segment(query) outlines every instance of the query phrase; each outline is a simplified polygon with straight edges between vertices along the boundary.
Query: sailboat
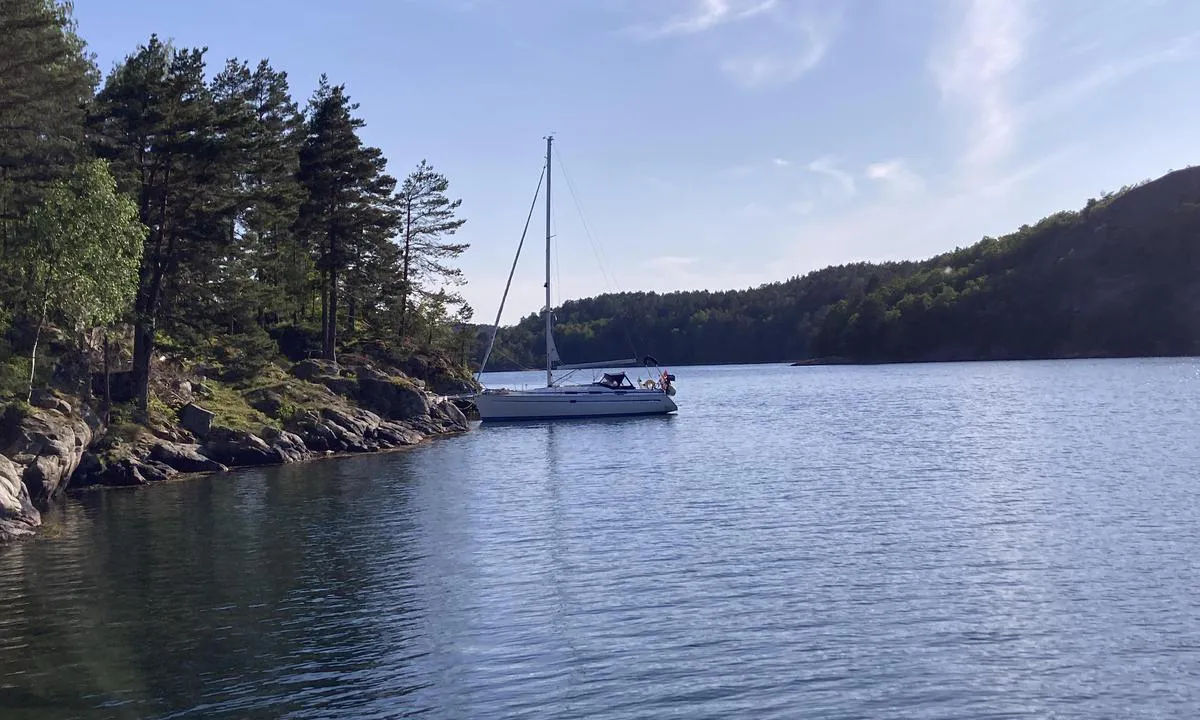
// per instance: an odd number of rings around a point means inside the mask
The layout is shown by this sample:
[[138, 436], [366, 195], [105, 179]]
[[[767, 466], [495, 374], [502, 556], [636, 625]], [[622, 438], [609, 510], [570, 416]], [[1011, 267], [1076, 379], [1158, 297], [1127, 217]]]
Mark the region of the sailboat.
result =
[[[588, 384], [564, 384], [555, 380], [554, 370], [614, 369], [634, 365], [658, 365], [653, 359], [594, 362], [571, 365], [562, 364], [553, 340], [553, 317], [551, 301], [551, 183], [553, 136], [546, 137], [546, 154], [544, 170], [546, 223], [545, 338], [546, 386], [529, 389], [487, 389], [471, 397], [483, 422], [538, 420], [559, 420], [629, 416], [662, 415], [676, 412], [674, 376], [663, 370], [656, 379], [649, 378], [636, 386], [624, 372], [605, 372], [600, 379]], [[480, 377], [493, 349], [503, 308], [520, 253], [519, 247], [491, 335], [491, 339], [480, 368]]]

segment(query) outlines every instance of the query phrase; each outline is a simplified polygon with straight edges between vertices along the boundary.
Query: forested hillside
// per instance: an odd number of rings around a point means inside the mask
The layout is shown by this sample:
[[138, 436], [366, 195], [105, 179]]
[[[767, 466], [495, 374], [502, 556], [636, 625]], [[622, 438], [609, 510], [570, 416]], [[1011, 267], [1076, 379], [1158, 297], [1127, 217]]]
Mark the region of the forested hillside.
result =
[[[1200, 354], [1200, 169], [1187, 169], [1089, 201], [1081, 211], [1063, 211], [1001, 238], [989, 238], [921, 262], [843, 265], [748, 290], [720, 292], [628, 293], [568, 302], [556, 311], [556, 341], [565, 363], [631, 357], [631, 346], [671, 364], [744, 363], [807, 360], [861, 362], [1176, 355]], [[539, 365], [544, 338], [537, 315], [501, 330], [491, 368]]]
[[175, 356], [234, 380], [248, 378], [274, 359], [316, 357], [333, 360], [342, 351], [384, 350], [394, 361], [419, 351], [464, 353], [460, 328], [471, 311], [453, 289], [463, 280], [452, 261], [468, 247], [452, 237], [463, 223], [445, 177], [424, 161], [411, 160], [412, 170], [398, 180], [380, 149], [364, 145], [358, 132], [365, 124], [343, 86], [323, 76], [306, 102], [296, 100], [287, 72], [264, 61], [212, 59], [203, 48], [174, 47], [152, 35], [102, 78], [74, 25], [69, 4], [50, 0], [6, 0], [0, 8], [0, 395], [23, 397], [42, 384], [87, 392], [89, 371], [129, 372], [135, 408], [144, 415], [152, 402], [155, 364]]

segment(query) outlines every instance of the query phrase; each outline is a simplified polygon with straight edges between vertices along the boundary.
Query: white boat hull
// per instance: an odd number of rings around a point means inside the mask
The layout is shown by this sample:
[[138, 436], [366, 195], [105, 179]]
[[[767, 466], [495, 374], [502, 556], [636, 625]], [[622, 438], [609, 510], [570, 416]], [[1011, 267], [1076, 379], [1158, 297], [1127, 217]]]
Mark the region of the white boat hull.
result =
[[635, 389], [617, 390], [598, 388], [594, 386], [582, 386], [577, 388], [544, 388], [526, 391], [512, 390], [487, 391], [474, 397], [473, 401], [479, 411], [481, 420], [485, 422], [536, 420], [556, 420], [669, 414], [677, 410], [676, 403], [662, 390]]

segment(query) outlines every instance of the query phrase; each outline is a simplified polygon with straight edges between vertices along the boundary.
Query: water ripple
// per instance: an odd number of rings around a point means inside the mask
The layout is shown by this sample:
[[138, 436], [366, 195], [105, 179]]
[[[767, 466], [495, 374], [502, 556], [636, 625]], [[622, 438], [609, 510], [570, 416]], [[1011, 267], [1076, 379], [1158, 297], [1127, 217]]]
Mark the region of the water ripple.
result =
[[1194, 717], [1200, 713], [1200, 550], [1194, 470], [1199, 465], [1200, 375], [1193, 360], [827, 368], [713, 368], [680, 370], [680, 417], [489, 428], [407, 453], [307, 465], [82, 497], [51, 517], [47, 536], [0, 551], [0, 702], [5, 718], [587, 717], [592, 718], [1001, 718]]

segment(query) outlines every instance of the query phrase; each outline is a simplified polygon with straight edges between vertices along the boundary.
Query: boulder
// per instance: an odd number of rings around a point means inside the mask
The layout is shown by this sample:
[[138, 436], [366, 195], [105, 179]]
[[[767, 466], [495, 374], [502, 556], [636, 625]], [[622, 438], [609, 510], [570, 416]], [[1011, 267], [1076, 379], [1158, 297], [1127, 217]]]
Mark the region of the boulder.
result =
[[338, 376], [338, 369], [337, 364], [329, 361], [316, 359], [306, 359], [295, 364], [291, 370], [292, 375], [302, 380], [310, 381], [319, 375], [334, 376]]
[[414, 445], [420, 442], [423, 438], [422, 434], [401, 423], [385, 421], [375, 431], [376, 439], [382, 446], [391, 448]]
[[33, 407], [57, 412], [64, 415], [70, 415], [73, 411], [71, 404], [67, 401], [55, 395], [53, 391], [45, 388], [35, 388], [30, 395], [30, 403]]
[[95, 475], [89, 473], [80, 484], [102, 484], [108, 486], [134, 486], [170, 480], [178, 475], [178, 471], [162, 463], [132, 456], [127, 456], [106, 465], [100, 473]]
[[377, 381], [389, 381], [391, 378], [385, 373], [369, 365], [363, 365], [355, 368], [357, 377]]
[[417, 353], [399, 362], [399, 369], [412, 378], [423, 381], [423, 385], [437, 395], [448, 395], [459, 394], [479, 389], [478, 385], [466, 371], [450, 362], [447, 357]]
[[62, 492], [78, 465], [84, 452], [91, 444], [102, 423], [86, 405], [76, 414], [66, 414], [41, 408], [32, 408], [24, 414], [14, 406], [9, 406], [0, 419], [0, 452], [16, 467], [34, 505], [44, 509], [50, 500]]
[[228, 466], [256, 466], [282, 463], [283, 459], [278, 450], [274, 449], [261, 438], [247, 431], [233, 429], [221, 426], [214, 426], [209, 432], [200, 450], [202, 454], [211, 459]]
[[26, 487], [21, 478], [21, 469], [5, 457], [0, 455], [0, 541], [7, 541], [33, 533], [41, 523], [40, 513], [34, 505]]
[[181, 472], [189, 473], [208, 472], [223, 472], [229, 470], [225, 465], [202, 454], [199, 445], [159, 441], [152, 446], [148, 454], [150, 459]]
[[331, 407], [321, 409], [321, 414], [326, 420], [330, 421], [363, 439], [370, 438], [382, 419], [373, 413], [357, 408], [340, 409]]
[[204, 438], [210, 433], [215, 415], [216, 414], [193, 403], [189, 403], [182, 408], [179, 413], [181, 425], [187, 430], [197, 437]]
[[358, 385], [355, 379], [336, 375], [317, 375], [312, 377], [309, 381], [317, 384], [323, 385], [336, 394], [348, 397], [352, 397]]
[[429, 415], [434, 421], [438, 422], [448, 431], [466, 431], [469, 427], [465, 414], [450, 400], [443, 399], [431, 405]]
[[366, 408], [389, 420], [408, 420], [427, 415], [429, 408], [427, 395], [411, 384], [403, 381], [388, 378], [381, 380], [365, 376], [358, 377], [357, 401]]
[[276, 391], [266, 388], [262, 388], [251, 392], [246, 395], [247, 403], [253, 408], [271, 418], [280, 418], [286, 400]]
[[301, 462], [308, 459], [311, 454], [303, 439], [299, 436], [286, 430], [282, 431], [272, 428], [264, 428], [263, 435], [264, 440], [269, 443], [271, 448], [279, 454], [282, 462], [287, 463]]

